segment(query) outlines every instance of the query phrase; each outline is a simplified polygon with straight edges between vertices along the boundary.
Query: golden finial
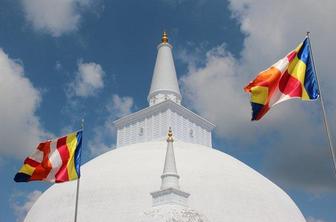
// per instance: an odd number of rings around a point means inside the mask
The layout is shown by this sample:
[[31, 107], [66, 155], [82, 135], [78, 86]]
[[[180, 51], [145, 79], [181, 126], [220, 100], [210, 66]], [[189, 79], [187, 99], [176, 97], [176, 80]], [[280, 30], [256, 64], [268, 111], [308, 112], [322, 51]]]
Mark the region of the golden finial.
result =
[[173, 142], [174, 141], [173, 138], [173, 134], [170, 126], [169, 128], [167, 142]]
[[168, 37], [167, 32], [164, 31], [162, 35], [162, 40], [161, 38], [162, 42], [163, 43], [168, 43]]

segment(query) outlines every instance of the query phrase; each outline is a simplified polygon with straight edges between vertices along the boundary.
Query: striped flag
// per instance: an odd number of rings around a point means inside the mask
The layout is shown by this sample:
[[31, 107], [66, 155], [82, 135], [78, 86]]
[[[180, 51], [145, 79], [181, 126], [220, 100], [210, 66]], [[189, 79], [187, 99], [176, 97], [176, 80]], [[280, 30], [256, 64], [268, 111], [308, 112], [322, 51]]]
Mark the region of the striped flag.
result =
[[243, 89], [251, 94], [252, 116], [252, 120], [258, 120], [262, 118], [272, 106], [284, 101], [295, 98], [299, 98], [302, 100], [316, 100], [319, 96], [319, 92], [317, 80], [311, 58], [310, 47], [308, 38], [304, 38], [306, 39], [293, 51], [266, 70], [259, 73], [257, 77]]
[[81, 149], [82, 141], [82, 131], [74, 132], [63, 137], [50, 141], [43, 142], [38, 145], [36, 151], [30, 156], [26, 158], [23, 165], [19, 171], [15, 176], [14, 180], [17, 182], [23, 182], [36, 181], [34, 180], [53, 182], [59, 183], [78, 179], [80, 175]]

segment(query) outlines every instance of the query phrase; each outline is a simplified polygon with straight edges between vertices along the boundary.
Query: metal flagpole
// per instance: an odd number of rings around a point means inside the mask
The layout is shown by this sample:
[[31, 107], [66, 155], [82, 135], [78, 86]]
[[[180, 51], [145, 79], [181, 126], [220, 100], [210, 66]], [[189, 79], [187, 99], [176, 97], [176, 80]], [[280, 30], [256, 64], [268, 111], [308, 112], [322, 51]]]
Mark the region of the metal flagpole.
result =
[[320, 84], [317, 72], [314, 61], [312, 49], [310, 41], [310, 32], [307, 32], [307, 38], [309, 43], [310, 49], [310, 53], [311, 59], [316, 76], [317, 81], [318, 85], [320, 99], [320, 103], [322, 108], [323, 118], [324, 124], [326, 131], [328, 139], [330, 151], [331, 152], [334, 168], [334, 172], [336, 177], [336, 160], [335, 153], [332, 142], [328, 124], [324, 103], [320, 86]]
[[78, 204], [79, 191], [80, 179], [79, 177], [77, 180], [76, 198], [75, 209], [75, 213], [74, 222], [77, 222], [77, 218]]
[[[78, 206], [79, 192], [80, 180], [80, 176], [77, 180], [76, 195], [75, 210], [74, 222], [77, 222], [77, 218]], [[81, 128], [83, 134], [84, 128], [84, 119], [82, 119], [81, 122]], [[82, 139], [82, 147], [83, 145], [83, 137]]]

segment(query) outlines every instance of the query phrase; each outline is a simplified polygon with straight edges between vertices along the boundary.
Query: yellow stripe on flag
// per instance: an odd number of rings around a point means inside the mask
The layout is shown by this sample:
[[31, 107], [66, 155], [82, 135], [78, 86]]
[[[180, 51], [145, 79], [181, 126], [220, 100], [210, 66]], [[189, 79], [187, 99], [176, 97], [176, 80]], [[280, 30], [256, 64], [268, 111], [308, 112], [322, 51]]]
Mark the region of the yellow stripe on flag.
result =
[[299, 51], [301, 48], [303, 44], [304, 43], [300, 43], [295, 49], [294, 51], [296, 52], [300, 52]]
[[265, 105], [267, 100], [268, 94], [268, 88], [263, 86], [255, 86], [251, 88], [251, 102]]
[[24, 164], [21, 168], [19, 172], [27, 174], [31, 176], [33, 173], [35, 169], [35, 168], [27, 164]]
[[295, 57], [293, 61], [289, 64], [288, 69], [288, 73], [295, 78], [300, 81], [302, 90], [302, 99], [305, 100], [310, 100], [310, 98], [304, 86], [304, 82], [306, 71], [306, 64], [301, 60], [297, 58], [299, 57]]
[[306, 65], [303, 61], [298, 59], [298, 57], [295, 57], [291, 63], [289, 63], [288, 69], [288, 73], [301, 82], [302, 85], [304, 82], [305, 75], [306, 71]]
[[302, 86], [302, 100], [308, 101], [311, 100], [304, 86]]
[[75, 156], [75, 152], [77, 145], [77, 132], [70, 134], [67, 137], [66, 142], [69, 152], [70, 157], [68, 162], [67, 167], [68, 176], [69, 180], [73, 180], [78, 178], [78, 176], [75, 167], [75, 159], [74, 161]]

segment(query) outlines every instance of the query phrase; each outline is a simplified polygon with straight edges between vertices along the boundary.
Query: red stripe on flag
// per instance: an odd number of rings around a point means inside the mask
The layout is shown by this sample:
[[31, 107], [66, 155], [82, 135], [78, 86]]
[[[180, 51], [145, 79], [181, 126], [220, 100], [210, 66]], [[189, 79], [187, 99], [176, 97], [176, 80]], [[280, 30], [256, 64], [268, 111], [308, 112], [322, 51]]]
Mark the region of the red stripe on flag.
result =
[[295, 78], [286, 71], [281, 78], [279, 84], [279, 88], [282, 93], [291, 97], [301, 97], [302, 95], [302, 89], [300, 81]]
[[55, 176], [56, 178], [56, 182], [60, 182], [67, 181], [69, 180], [68, 175], [67, 168], [67, 164], [70, 157], [68, 148], [66, 142], [66, 138], [68, 137], [63, 137], [57, 140], [57, 149], [59, 153], [62, 160], [62, 165], [58, 172], [57, 172]]
[[35, 167], [39, 165], [40, 165], [40, 163], [34, 160], [29, 158], [30, 157], [27, 157], [24, 162], [24, 164], [27, 164], [33, 167]]
[[295, 57], [296, 57], [297, 53], [295, 50], [291, 52], [287, 55], [287, 58], [290, 63]]
[[41, 180], [45, 179], [48, 175], [52, 167], [50, 162], [48, 156], [50, 152], [50, 141], [45, 142], [41, 143], [40, 143], [37, 148], [43, 152], [43, 159], [41, 163], [35, 167], [35, 169], [30, 179], [31, 180]]
[[263, 106], [260, 110], [256, 117], [256, 120], [260, 120], [270, 109], [269, 105], [267, 104]]

